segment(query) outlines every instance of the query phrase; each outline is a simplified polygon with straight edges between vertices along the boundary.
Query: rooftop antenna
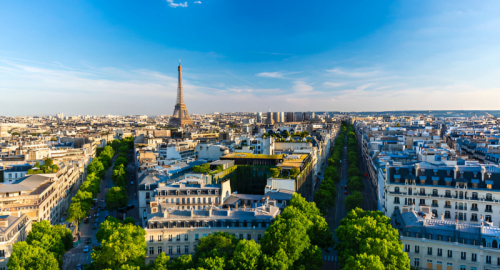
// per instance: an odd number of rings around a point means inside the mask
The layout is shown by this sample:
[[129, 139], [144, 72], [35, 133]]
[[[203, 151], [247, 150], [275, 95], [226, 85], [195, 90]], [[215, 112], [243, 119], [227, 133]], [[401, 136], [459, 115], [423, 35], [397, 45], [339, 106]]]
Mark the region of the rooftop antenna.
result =
[[181, 65], [181, 59], [179, 59], [179, 65]]

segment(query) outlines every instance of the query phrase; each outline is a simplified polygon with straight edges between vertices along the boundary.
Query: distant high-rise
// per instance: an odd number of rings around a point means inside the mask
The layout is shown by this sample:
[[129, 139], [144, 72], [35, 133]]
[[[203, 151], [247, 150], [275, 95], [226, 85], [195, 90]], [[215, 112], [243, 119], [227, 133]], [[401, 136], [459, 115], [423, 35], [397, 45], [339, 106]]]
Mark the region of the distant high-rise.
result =
[[271, 110], [269, 106], [269, 108], [267, 114], [266, 124], [270, 125], [274, 124], [273, 115]]
[[188, 113], [187, 108], [184, 102], [183, 94], [182, 79], [182, 67], [180, 62], [179, 61], [178, 72], [178, 87], [176, 104], [174, 110], [172, 118], [170, 120], [170, 125], [176, 126], [183, 127], [187, 125], [193, 125], [193, 122]]

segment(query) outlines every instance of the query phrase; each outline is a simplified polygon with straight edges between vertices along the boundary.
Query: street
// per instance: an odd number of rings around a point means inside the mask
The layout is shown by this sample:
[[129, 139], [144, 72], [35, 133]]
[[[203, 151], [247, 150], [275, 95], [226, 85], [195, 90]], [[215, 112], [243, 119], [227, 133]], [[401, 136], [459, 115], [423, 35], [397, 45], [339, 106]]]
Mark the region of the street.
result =
[[[108, 190], [114, 186], [113, 182], [111, 177], [116, 156], [113, 159], [113, 164], [106, 170], [105, 175], [100, 184], [100, 192], [97, 196], [97, 203], [93, 210], [90, 211], [91, 218], [90, 218], [88, 223], [81, 222], [80, 227], [80, 240], [78, 245], [64, 254], [63, 259], [63, 270], [74, 270], [78, 264], [90, 264], [91, 260], [90, 255], [92, 251], [92, 246], [98, 244], [96, 237], [96, 234], [99, 228], [92, 228], [96, 221], [99, 225], [110, 215], [117, 217], [116, 216], [116, 211], [110, 211], [105, 209], [105, 196]], [[134, 184], [127, 183], [127, 193], [129, 197], [129, 202], [127, 203], [137, 206], [137, 200], [134, 196], [136, 192], [137, 184], [135, 180], [135, 174], [129, 174], [132, 181], [133, 178]], [[131, 216], [138, 221], [138, 208], [136, 207], [126, 212], [127, 216]], [[98, 217], [94, 217], [97, 211], [97, 206], [101, 205], [102, 204], [104, 209], [101, 210]], [[89, 251], [84, 254], [83, 250], [85, 246], [89, 246]], [[91, 239], [91, 243], [85, 243], [86, 239]]]

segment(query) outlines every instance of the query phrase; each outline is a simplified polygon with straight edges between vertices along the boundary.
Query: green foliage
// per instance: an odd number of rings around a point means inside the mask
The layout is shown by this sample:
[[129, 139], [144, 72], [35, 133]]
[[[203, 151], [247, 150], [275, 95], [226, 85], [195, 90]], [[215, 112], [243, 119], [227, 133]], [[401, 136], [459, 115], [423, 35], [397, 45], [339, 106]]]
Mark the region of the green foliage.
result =
[[37, 161], [34, 166], [34, 167], [39, 168], [40, 168], [40, 163]]
[[57, 225], [51, 226], [49, 222], [43, 219], [42, 221], [33, 223], [32, 229], [28, 235], [26, 242], [22, 241], [14, 244], [12, 253], [7, 265], [9, 269], [59, 269], [60, 265], [62, 265], [62, 255], [73, 246], [72, 238], [72, 234], [70, 230], [61, 225]]
[[283, 138], [287, 138], [290, 137], [290, 133], [286, 130], [281, 133], [281, 134]]
[[193, 166], [193, 172], [198, 173], [203, 173], [207, 174], [210, 173], [211, 169], [210, 168], [210, 164], [206, 163], [205, 164]]
[[163, 252], [161, 252], [150, 267], [149, 266], [149, 270], [167, 270], [167, 266], [170, 261], [170, 257], [165, 255], [165, 253]]
[[295, 179], [300, 172], [301, 171], [297, 168], [292, 168], [290, 171], [290, 177], [291, 179]]
[[110, 188], [106, 194], [105, 196], [106, 202], [106, 208], [113, 210], [126, 206], [128, 200], [128, 196], [125, 189], [124, 189], [119, 186], [115, 186], [111, 188]]
[[200, 239], [198, 244], [195, 249], [194, 259], [201, 258], [207, 256], [210, 251], [215, 250], [222, 256], [231, 257], [238, 240], [237, 240], [235, 236], [226, 232], [216, 232]]
[[363, 196], [360, 191], [355, 191], [348, 195], [344, 200], [346, 211], [349, 211], [356, 208], [361, 208], [363, 203]]
[[348, 213], [346, 217], [342, 220], [340, 225], [335, 232], [339, 241], [336, 247], [338, 251], [340, 264], [344, 265], [344, 269], [389, 269], [393, 270], [400, 269], [410, 269], [410, 260], [407, 254], [403, 251], [403, 247], [399, 239], [398, 231], [391, 226], [390, 219], [385, 216], [379, 211], [365, 211], [359, 208], [357, 208]]
[[190, 269], [194, 268], [194, 263], [192, 258], [191, 255], [183, 255], [179, 257], [176, 257], [171, 263], [168, 268], [171, 270], [173, 269], [176, 270]]
[[49, 158], [48, 158], [44, 161], [44, 165], [49, 166], [47, 167], [51, 167], [53, 164], [53, 160]]
[[272, 178], [278, 178], [281, 174], [281, 169], [282, 171], [281, 167], [277, 167], [275, 168], [270, 168], [270, 173]]
[[255, 270], [260, 269], [260, 259], [262, 255], [261, 246], [253, 240], [248, 241], [244, 239], [239, 241], [235, 248], [232, 259], [229, 264], [230, 264], [231, 269], [242, 270]]
[[96, 235], [98, 240], [101, 244], [101, 247], [93, 250], [91, 256], [96, 264], [103, 268], [118, 269], [122, 265], [128, 265], [136, 267], [144, 267], [144, 262], [146, 250], [145, 230], [139, 226], [137, 226], [130, 224], [124, 224], [118, 220], [110, 217], [106, 221], [102, 223]]
[[14, 244], [13, 247], [13, 251], [7, 263], [7, 268], [14, 270], [34, 269], [55, 270], [60, 270], [58, 261], [52, 253], [42, 247], [30, 245], [26, 242], [22, 241]]

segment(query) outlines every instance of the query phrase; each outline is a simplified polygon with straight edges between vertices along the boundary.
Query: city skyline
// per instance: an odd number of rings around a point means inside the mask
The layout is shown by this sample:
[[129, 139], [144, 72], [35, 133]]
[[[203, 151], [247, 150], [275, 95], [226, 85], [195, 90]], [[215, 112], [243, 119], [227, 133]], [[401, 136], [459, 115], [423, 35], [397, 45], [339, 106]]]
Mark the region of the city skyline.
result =
[[61, 2], [25, 4], [21, 2], [5, 3], [0, 13], [0, 23], [4, 41], [0, 45], [0, 115], [12, 116], [29, 115], [51, 115], [61, 111], [68, 115], [142, 114], [153, 115], [170, 114], [175, 102], [177, 85], [176, 68], [178, 59], [183, 59], [185, 101], [191, 113], [243, 111], [267, 111], [268, 105], [275, 111], [353, 111], [500, 109], [496, 101], [500, 94], [495, 79], [500, 73], [497, 63], [500, 57], [495, 47], [498, 42], [497, 15], [500, 5], [492, 1], [469, 6], [467, 2], [432, 2], [402, 1], [306, 5], [297, 1], [284, 1], [240, 3], [221, 1], [182, 2], [168, 1], [91, 3], [78, 3]]

